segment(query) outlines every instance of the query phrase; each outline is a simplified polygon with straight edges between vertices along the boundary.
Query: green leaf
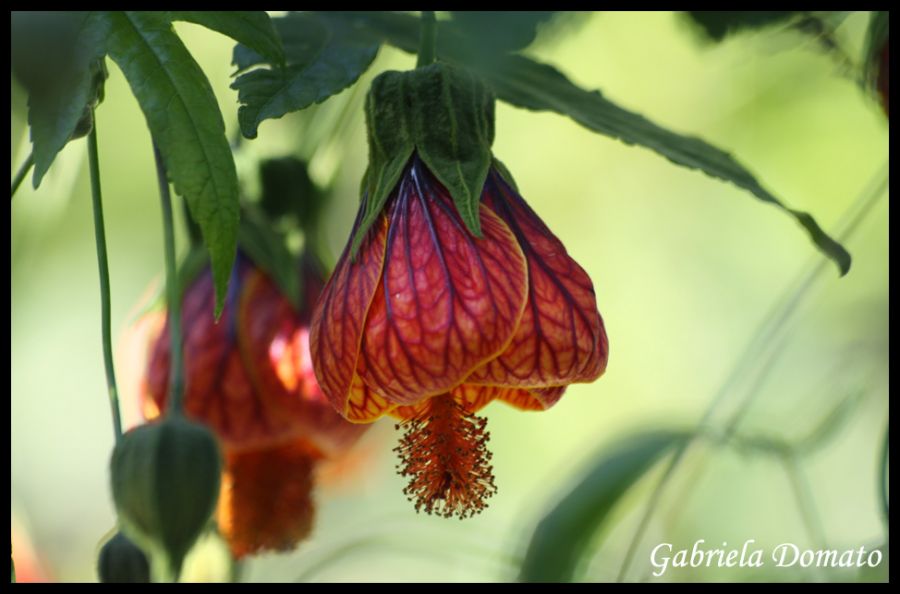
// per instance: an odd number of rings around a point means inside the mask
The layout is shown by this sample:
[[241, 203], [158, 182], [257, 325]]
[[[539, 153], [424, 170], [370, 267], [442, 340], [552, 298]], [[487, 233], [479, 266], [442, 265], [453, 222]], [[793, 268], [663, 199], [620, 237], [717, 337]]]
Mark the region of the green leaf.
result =
[[[238, 115], [240, 125], [245, 138], [255, 138], [260, 124], [267, 119], [275, 119], [323, 101], [354, 83], [370, 65], [378, 51], [378, 44], [361, 38], [342, 21], [317, 17], [305, 14], [291, 14], [284, 18], [285, 22], [276, 28], [296, 26], [303, 31], [316, 28], [316, 20], [323, 31], [313, 37], [315, 42], [306, 44], [303, 52], [296, 54], [297, 45], [285, 42], [288, 64], [285, 68], [266, 69], [260, 68], [241, 74], [230, 86], [238, 91], [238, 99], [241, 104]], [[239, 66], [247, 67], [252, 60], [244, 51], [234, 56]]]
[[791, 18], [798, 15], [799, 11], [691, 11], [686, 13], [711, 40], [720, 42], [728, 35], [742, 31], [762, 28], [786, 21]]
[[[271, 22], [283, 46], [286, 61], [294, 66], [309, 64], [321, 52], [328, 40], [329, 30], [322, 18], [313, 18], [295, 13], [291, 13], [286, 16], [272, 19]], [[233, 53], [233, 63], [241, 72], [253, 66], [262, 64], [266, 61], [264, 57], [246, 45], [237, 44]]]
[[889, 37], [889, 11], [873, 11], [870, 17], [864, 45], [863, 58], [863, 66], [866, 75], [866, 79], [870, 84], [874, 85], [877, 79], [879, 69], [880, 55]]
[[590, 130], [633, 144], [649, 148], [678, 165], [702, 171], [708, 175], [730, 182], [750, 192], [762, 201], [776, 206], [793, 217], [807, 232], [818, 248], [836, 263], [842, 275], [850, 271], [851, 257], [847, 250], [824, 232], [810, 214], [789, 208], [763, 187], [751, 173], [728, 153], [696, 137], [681, 135], [659, 126], [641, 115], [627, 110], [608, 100], [598, 91], [587, 91], [574, 84], [555, 68], [520, 56], [508, 56], [481, 71], [500, 99], [516, 106], [534, 110], [549, 110], [568, 116]]
[[585, 475], [539, 523], [532, 536], [518, 579], [524, 582], [562, 582], [573, 580], [578, 565], [596, 532], [604, 523], [613, 507], [635, 482], [639, 479], [676, 443], [687, 438], [687, 434], [679, 432], [657, 431], [635, 436], [618, 443], [602, 452]]
[[268, 274], [278, 286], [295, 309], [299, 311], [301, 287], [297, 262], [285, 245], [283, 237], [279, 234], [273, 231], [271, 226], [262, 215], [245, 207], [239, 230], [239, 246], [253, 262]]
[[451, 11], [452, 19], [450, 26], [457, 30], [468, 39], [470, 44], [476, 44], [479, 52], [494, 53], [504, 53], [518, 51], [530, 45], [536, 37], [539, 25], [547, 21], [557, 13], [553, 11]]
[[108, 52], [124, 73], [145, 115], [151, 134], [162, 155], [170, 181], [187, 202], [192, 216], [201, 229], [204, 241], [210, 255], [216, 291], [216, 317], [221, 312], [235, 255], [239, 217], [237, 176], [219, 108], [207, 78], [173, 30], [164, 13], [138, 12], [110, 12], [111, 29]]
[[90, 109], [99, 99], [105, 75], [102, 65], [108, 28], [106, 20], [96, 12], [70, 12], [45, 13], [13, 12], [11, 16], [11, 59], [13, 72], [28, 92], [28, 116], [34, 159], [33, 186], [37, 188], [59, 152], [76, 134], [79, 122], [86, 123], [90, 116]]
[[266, 11], [169, 11], [170, 19], [194, 23], [225, 35], [250, 48], [273, 64], [283, 64], [285, 57], [281, 42]]
[[272, 158], [260, 163], [259, 172], [261, 191], [259, 203], [262, 210], [270, 220], [276, 221], [284, 217], [291, 217], [303, 229], [315, 229], [321, 209], [325, 202], [325, 196], [319, 189], [309, 176], [307, 163], [294, 157]]

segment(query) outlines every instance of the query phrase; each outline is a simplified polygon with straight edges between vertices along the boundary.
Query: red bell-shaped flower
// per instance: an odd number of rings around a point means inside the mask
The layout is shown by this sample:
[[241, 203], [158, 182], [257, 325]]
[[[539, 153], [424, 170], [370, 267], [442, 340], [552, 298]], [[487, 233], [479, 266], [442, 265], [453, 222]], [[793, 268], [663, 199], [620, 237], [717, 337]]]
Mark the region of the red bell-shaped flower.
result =
[[[337, 414], [322, 394], [313, 372], [309, 350], [309, 310], [322, 287], [321, 278], [306, 269], [304, 288], [304, 310], [297, 312], [275, 283], [248, 258], [239, 252], [222, 316], [218, 322], [213, 319], [214, 293], [212, 276], [206, 269], [184, 291], [182, 321], [184, 336], [185, 391], [185, 415], [214, 429], [224, 448], [225, 468], [217, 514], [220, 529], [237, 557], [269, 549], [288, 550], [309, 533], [314, 512], [310, 495], [316, 463], [348, 449], [365, 428], [347, 422]], [[166, 408], [170, 355], [167, 325], [153, 343], [142, 393], [143, 413], [150, 420]]]
[[[569, 383], [594, 381], [606, 370], [608, 342], [590, 278], [502, 175], [492, 167], [484, 184], [478, 208], [481, 238], [471, 232], [461, 217], [449, 192], [417, 154], [413, 154], [380, 214], [365, 235], [354, 258], [348, 244], [316, 308], [311, 331], [311, 350], [316, 373], [325, 394], [344, 417], [358, 423], [370, 422], [387, 413], [402, 419], [407, 431], [399, 449], [404, 461], [401, 471], [412, 478], [407, 492], [425, 511], [464, 516], [480, 511], [494, 490], [483, 421], [471, 415], [496, 398], [523, 409], [544, 410], [557, 402]], [[355, 235], [368, 205], [365, 197], [351, 236]]]

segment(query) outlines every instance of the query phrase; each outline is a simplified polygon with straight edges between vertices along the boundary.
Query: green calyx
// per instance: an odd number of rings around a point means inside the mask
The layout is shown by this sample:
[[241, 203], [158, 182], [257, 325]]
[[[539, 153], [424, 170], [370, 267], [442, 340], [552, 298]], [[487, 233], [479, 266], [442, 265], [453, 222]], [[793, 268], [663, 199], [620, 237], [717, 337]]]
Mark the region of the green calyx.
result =
[[120, 531], [116, 531], [113, 536], [106, 541], [101, 548], [98, 556], [97, 565], [98, 578], [101, 583], [149, 583], [151, 578], [149, 561], [143, 551]]
[[484, 83], [471, 73], [442, 63], [435, 63], [409, 71], [387, 71], [373, 80], [365, 105], [369, 150], [369, 164], [363, 186], [367, 198], [364, 215], [353, 239], [352, 252], [356, 252], [366, 233], [384, 207], [414, 152], [449, 191], [461, 217], [469, 230], [477, 237], [481, 236], [479, 213], [481, 194], [492, 160], [491, 147], [494, 137], [494, 97]]
[[222, 462], [217, 440], [208, 429], [179, 415], [170, 415], [158, 422], [140, 426], [126, 433], [114, 449], [110, 465], [112, 492], [123, 532], [151, 556], [154, 575], [159, 579], [176, 579], [186, 555], [209, 522], [218, 499]]

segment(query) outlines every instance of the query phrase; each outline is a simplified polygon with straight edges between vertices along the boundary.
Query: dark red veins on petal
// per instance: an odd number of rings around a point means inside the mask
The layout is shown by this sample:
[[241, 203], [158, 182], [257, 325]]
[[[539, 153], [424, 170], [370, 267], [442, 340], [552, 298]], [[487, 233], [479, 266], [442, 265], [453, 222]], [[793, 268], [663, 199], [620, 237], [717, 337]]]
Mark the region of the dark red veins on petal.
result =
[[471, 235], [460, 218], [448, 193], [415, 157], [402, 179], [391, 205], [384, 270], [367, 318], [358, 367], [360, 376], [373, 390], [398, 404], [412, 404], [426, 397], [450, 390], [466, 378], [472, 370], [503, 351], [515, 332], [525, 303], [526, 278], [525, 259], [510, 229], [484, 204], [480, 208], [483, 237], [479, 239]]
[[[323, 391], [337, 411], [345, 415], [351, 386], [356, 369], [361, 339], [367, 313], [379, 282], [384, 258], [386, 230], [386, 217], [381, 217], [372, 227], [353, 260], [350, 256], [350, 241], [346, 246], [331, 277], [322, 292], [314, 313], [310, 333], [310, 349], [316, 376]], [[365, 208], [364, 198], [351, 234], [352, 238], [358, 226]]]
[[[251, 447], [268, 442], [290, 429], [289, 425], [283, 416], [271, 413], [260, 398], [257, 388], [248, 374], [234, 333], [237, 299], [228, 298], [220, 323], [216, 323], [213, 316], [214, 293], [211, 274], [206, 270], [191, 286], [185, 294], [182, 317], [185, 375], [185, 411], [188, 416], [211, 427], [226, 444], [232, 447]], [[157, 404], [161, 411], [167, 406], [168, 379], [170, 362], [168, 324], [156, 342], [150, 361], [147, 386], [148, 394]], [[239, 264], [232, 279], [234, 290], [239, 292], [248, 270]]]
[[515, 235], [528, 263], [528, 295], [527, 304], [515, 337], [502, 355], [478, 369], [467, 381], [474, 383], [519, 386], [556, 386], [579, 381], [590, 381], [599, 377], [605, 369], [608, 353], [608, 343], [602, 319], [598, 310], [592, 282], [582, 267], [569, 256], [564, 246], [527, 204], [496, 172], [492, 171], [486, 183], [483, 199], [509, 227]]

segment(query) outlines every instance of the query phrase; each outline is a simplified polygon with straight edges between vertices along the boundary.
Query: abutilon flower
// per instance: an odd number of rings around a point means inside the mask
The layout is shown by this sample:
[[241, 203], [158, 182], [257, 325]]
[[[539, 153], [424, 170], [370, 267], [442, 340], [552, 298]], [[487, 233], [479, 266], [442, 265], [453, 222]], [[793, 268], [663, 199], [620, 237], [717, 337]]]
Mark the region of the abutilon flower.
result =
[[[225, 467], [216, 515], [220, 530], [236, 558], [265, 550], [287, 550], [296, 545], [311, 529], [313, 514], [311, 495], [314, 469], [319, 461], [344, 452], [359, 436], [364, 428], [347, 422], [337, 415], [323, 395], [313, 373], [309, 351], [309, 309], [322, 289], [322, 279], [306, 267], [303, 308], [298, 312], [266, 273], [239, 251], [222, 316], [218, 322], [213, 319], [214, 291], [212, 275], [207, 268], [189, 285], [184, 294], [182, 317], [185, 375], [185, 415], [208, 426], [216, 433], [223, 447]], [[166, 408], [170, 359], [170, 346], [167, 323], [152, 347], [141, 395], [144, 415], [151, 420]]]
[[[462, 518], [480, 512], [495, 491], [484, 420], [473, 415], [495, 398], [524, 410], [544, 410], [557, 403], [569, 383], [594, 381], [606, 369], [608, 342], [590, 278], [500, 172], [499, 165], [476, 146], [459, 168], [447, 155], [465, 144], [468, 127], [470, 143], [493, 140], [493, 100], [484, 99], [484, 87], [466, 75], [438, 64], [408, 73], [386, 73], [374, 81], [366, 104], [371, 156], [365, 193], [348, 243], [315, 309], [311, 332], [311, 351], [316, 374], [324, 393], [343, 416], [354, 423], [369, 423], [388, 413], [401, 420], [400, 473], [410, 478], [406, 493], [421, 511]], [[456, 101], [453, 106], [440, 105], [440, 88]], [[453, 172], [467, 170], [475, 181], [454, 179]], [[458, 144], [442, 152], [441, 139], [455, 138]], [[449, 121], [461, 127], [450, 134], [439, 129]]]

